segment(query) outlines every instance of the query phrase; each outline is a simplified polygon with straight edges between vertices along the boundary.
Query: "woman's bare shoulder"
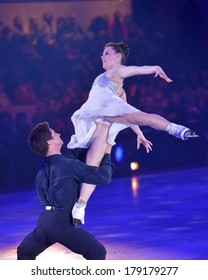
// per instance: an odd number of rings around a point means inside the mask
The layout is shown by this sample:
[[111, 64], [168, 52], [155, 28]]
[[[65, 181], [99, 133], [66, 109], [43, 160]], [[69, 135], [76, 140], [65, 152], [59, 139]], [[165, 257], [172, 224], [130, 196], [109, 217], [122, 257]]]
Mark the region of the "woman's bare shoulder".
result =
[[116, 78], [114, 77], [118, 78], [121, 77], [120, 73], [122, 73], [122, 72], [125, 68], [127, 66], [121, 65], [116, 65], [112, 67], [106, 71], [106, 76], [111, 79], [112, 78]]

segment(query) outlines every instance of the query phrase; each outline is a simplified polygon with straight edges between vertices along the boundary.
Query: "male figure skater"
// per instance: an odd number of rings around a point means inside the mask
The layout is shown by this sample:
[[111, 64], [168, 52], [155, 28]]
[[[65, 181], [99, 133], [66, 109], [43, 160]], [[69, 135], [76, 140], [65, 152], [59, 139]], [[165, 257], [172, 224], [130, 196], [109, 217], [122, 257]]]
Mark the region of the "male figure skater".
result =
[[77, 159], [84, 150], [84, 149], [69, 150], [70, 154], [68, 158], [60, 153], [63, 142], [59, 134], [49, 127], [46, 121], [35, 126], [32, 130], [28, 139], [28, 145], [33, 151], [45, 157], [42, 166], [39, 171], [36, 178], [36, 187], [38, 196], [43, 207], [43, 211], [40, 214], [35, 229], [25, 237], [17, 249], [17, 260], [35, 260], [38, 255], [50, 246], [57, 242], [63, 245], [72, 251], [83, 256], [86, 260], [104, 260], [106, 257], [106, 249], [97, 239], [88, 232], [83, 229], [78, 227], [74, 227], [71, 214], [72, 209], [79, 196], [80, 186], [81, 181], [91, 184], [106, 184], [110, 183], [112, 174], [113, 167], [110, 154], [112, 146], [108, 146], [100, 167], [89, 166]]

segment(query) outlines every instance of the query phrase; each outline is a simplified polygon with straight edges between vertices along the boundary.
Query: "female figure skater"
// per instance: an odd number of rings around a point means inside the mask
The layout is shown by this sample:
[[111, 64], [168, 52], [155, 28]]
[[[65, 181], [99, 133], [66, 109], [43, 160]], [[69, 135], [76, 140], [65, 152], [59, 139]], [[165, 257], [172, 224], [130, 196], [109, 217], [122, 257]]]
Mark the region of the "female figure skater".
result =
[[[101, 57], [103, 66], [105, 72], [99, 75], [94, 81], [87, 101], [73, 114], [71, 119], [74, 126], [75, 132], [67, 146], [69, 149], [78, 148], [89, 148], [86, 159], [87, 165], [99, 166], [104, 154], [107, 144], [114, 145], [116, 136], [123, 129], [130, 127], [137, 135], [137, 149], [142, 143], [145, 147], [148, 154], [152, 149], [152, 143], [145, 138], [138, 125], [149, 126], [157, 130], [166, 131], [170, 134], [183, 140], [196, 136], [191, 130], [183, 126], [172, 123], [158, 115], [145, 113], [133, 107], [126, 102], [126, 94], [123, 88], [123, 82], [125, 78], [137, 75], [153, 74], [162, 78], [168, 83], [172, 81], [159, 66], [124, 66], [129, 53], [129, 47], [123, 42], [118, 43], [110, 42], [105, 47]], [[78, 201], [73, 208], [72, 215], [76, 222], [84, 223], [84, 217], [86, 204], [96, 186], [83, 183], [81, 188], [80, 197]]]

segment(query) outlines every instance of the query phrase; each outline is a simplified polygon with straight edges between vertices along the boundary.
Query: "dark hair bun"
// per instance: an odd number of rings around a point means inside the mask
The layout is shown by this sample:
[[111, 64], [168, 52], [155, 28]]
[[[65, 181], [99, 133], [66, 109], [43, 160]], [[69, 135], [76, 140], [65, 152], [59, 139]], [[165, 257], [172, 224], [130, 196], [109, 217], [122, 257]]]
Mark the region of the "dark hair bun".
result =
[[110, 42], [106, 44], [104, 48], [108, 47], [112, 47], [115, 51], [117, 53], [121, 53], [122, 57], [121, 62], [121, 64], [125, 64], [128, 56], [129, 54], [129, 49], [128, 45], [123, 42]]
[[129, 49], [128, 45], [123, 42], [118, 42], [120, 43], [117, 43], [123, 54], [124, 54], [125, 58], [127, 58], [129, 54]]

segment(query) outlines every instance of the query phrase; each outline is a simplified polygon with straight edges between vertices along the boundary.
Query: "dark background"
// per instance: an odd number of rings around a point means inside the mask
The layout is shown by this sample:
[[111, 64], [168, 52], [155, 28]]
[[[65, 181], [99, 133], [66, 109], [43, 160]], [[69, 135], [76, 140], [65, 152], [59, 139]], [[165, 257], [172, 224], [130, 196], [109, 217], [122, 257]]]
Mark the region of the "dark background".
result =
[[[146, 137], [154, 143], [153, 151], [147, 155], [144, 149], [136, 150], [136, 137], [130, 129], [123, 130], [117, 137], [117, 145], [113, 149], [113, 157], [116, 168], [115, 177], [133, 176], [145, 173], [159, 172], [165, 169], [192, 168], [208, 165], [208, 149], [207, 145], [208, 133], [208, 84], [207, 27], [208, 23], [206, 18], [207, 8], [206, 1], [174, 1], [175, 10], [171, 10], [166, 1], [160, 1], [163, 5], [157, 6], [158, 1], [151, 0], [145, 1], [132, 1], [132, 18], [123, 11], [111, 18], [98, 15], [93, 16], [87, 28], [83, 28], [81, 23], [71, 16], [54, 20], [54, 13], [44, 15], [39, 23], [31, 18], [29, 32], [25, 31], [22, 25], [24, 18], [18, 18], [18, 13], [11, 26], [1, 20], [0, 29], [0, 191], [21, 190], [29, 187], [33, 187], [36, 173], [42, 159], [31, 152], [27, 146], [27, 137], [30, 129], [38, 122], [47, 120], [53, 128], [61, 133], [65, 143], [63, 153], [73, 131], [70, 119], [71, 114], [81, 106], [86, 99], [95, 76], [102, 72], [100, 57], [104, 45], [110, 41], [124, 41], [130, 46], [130, 54], [127, 65], [160, 65], [173, 81], [171, 85], [159, 79], [154, 79], [151, 75], [128, 78], [125, 83], [129, 103], [141, 110], [151, 113], [158, 113], [173, 122], [179, 123], [189, 127], [199, 134], [201, 138], [182, 141], [167, 134], [147, 127], [142, 128]], [[139, 169], [135, 171], [130, 170], [130, 164], [133, 160], [139, 163]], [[119, 162], [116, 156], [117, 146], [123, 150], [123, 157]], [[89, 1], [92, 9], [94, 1]], [[0, 1], [1, 2], [18, 2], [16, 1]], [[14, 114], [18, 107], [18, 112]]]

